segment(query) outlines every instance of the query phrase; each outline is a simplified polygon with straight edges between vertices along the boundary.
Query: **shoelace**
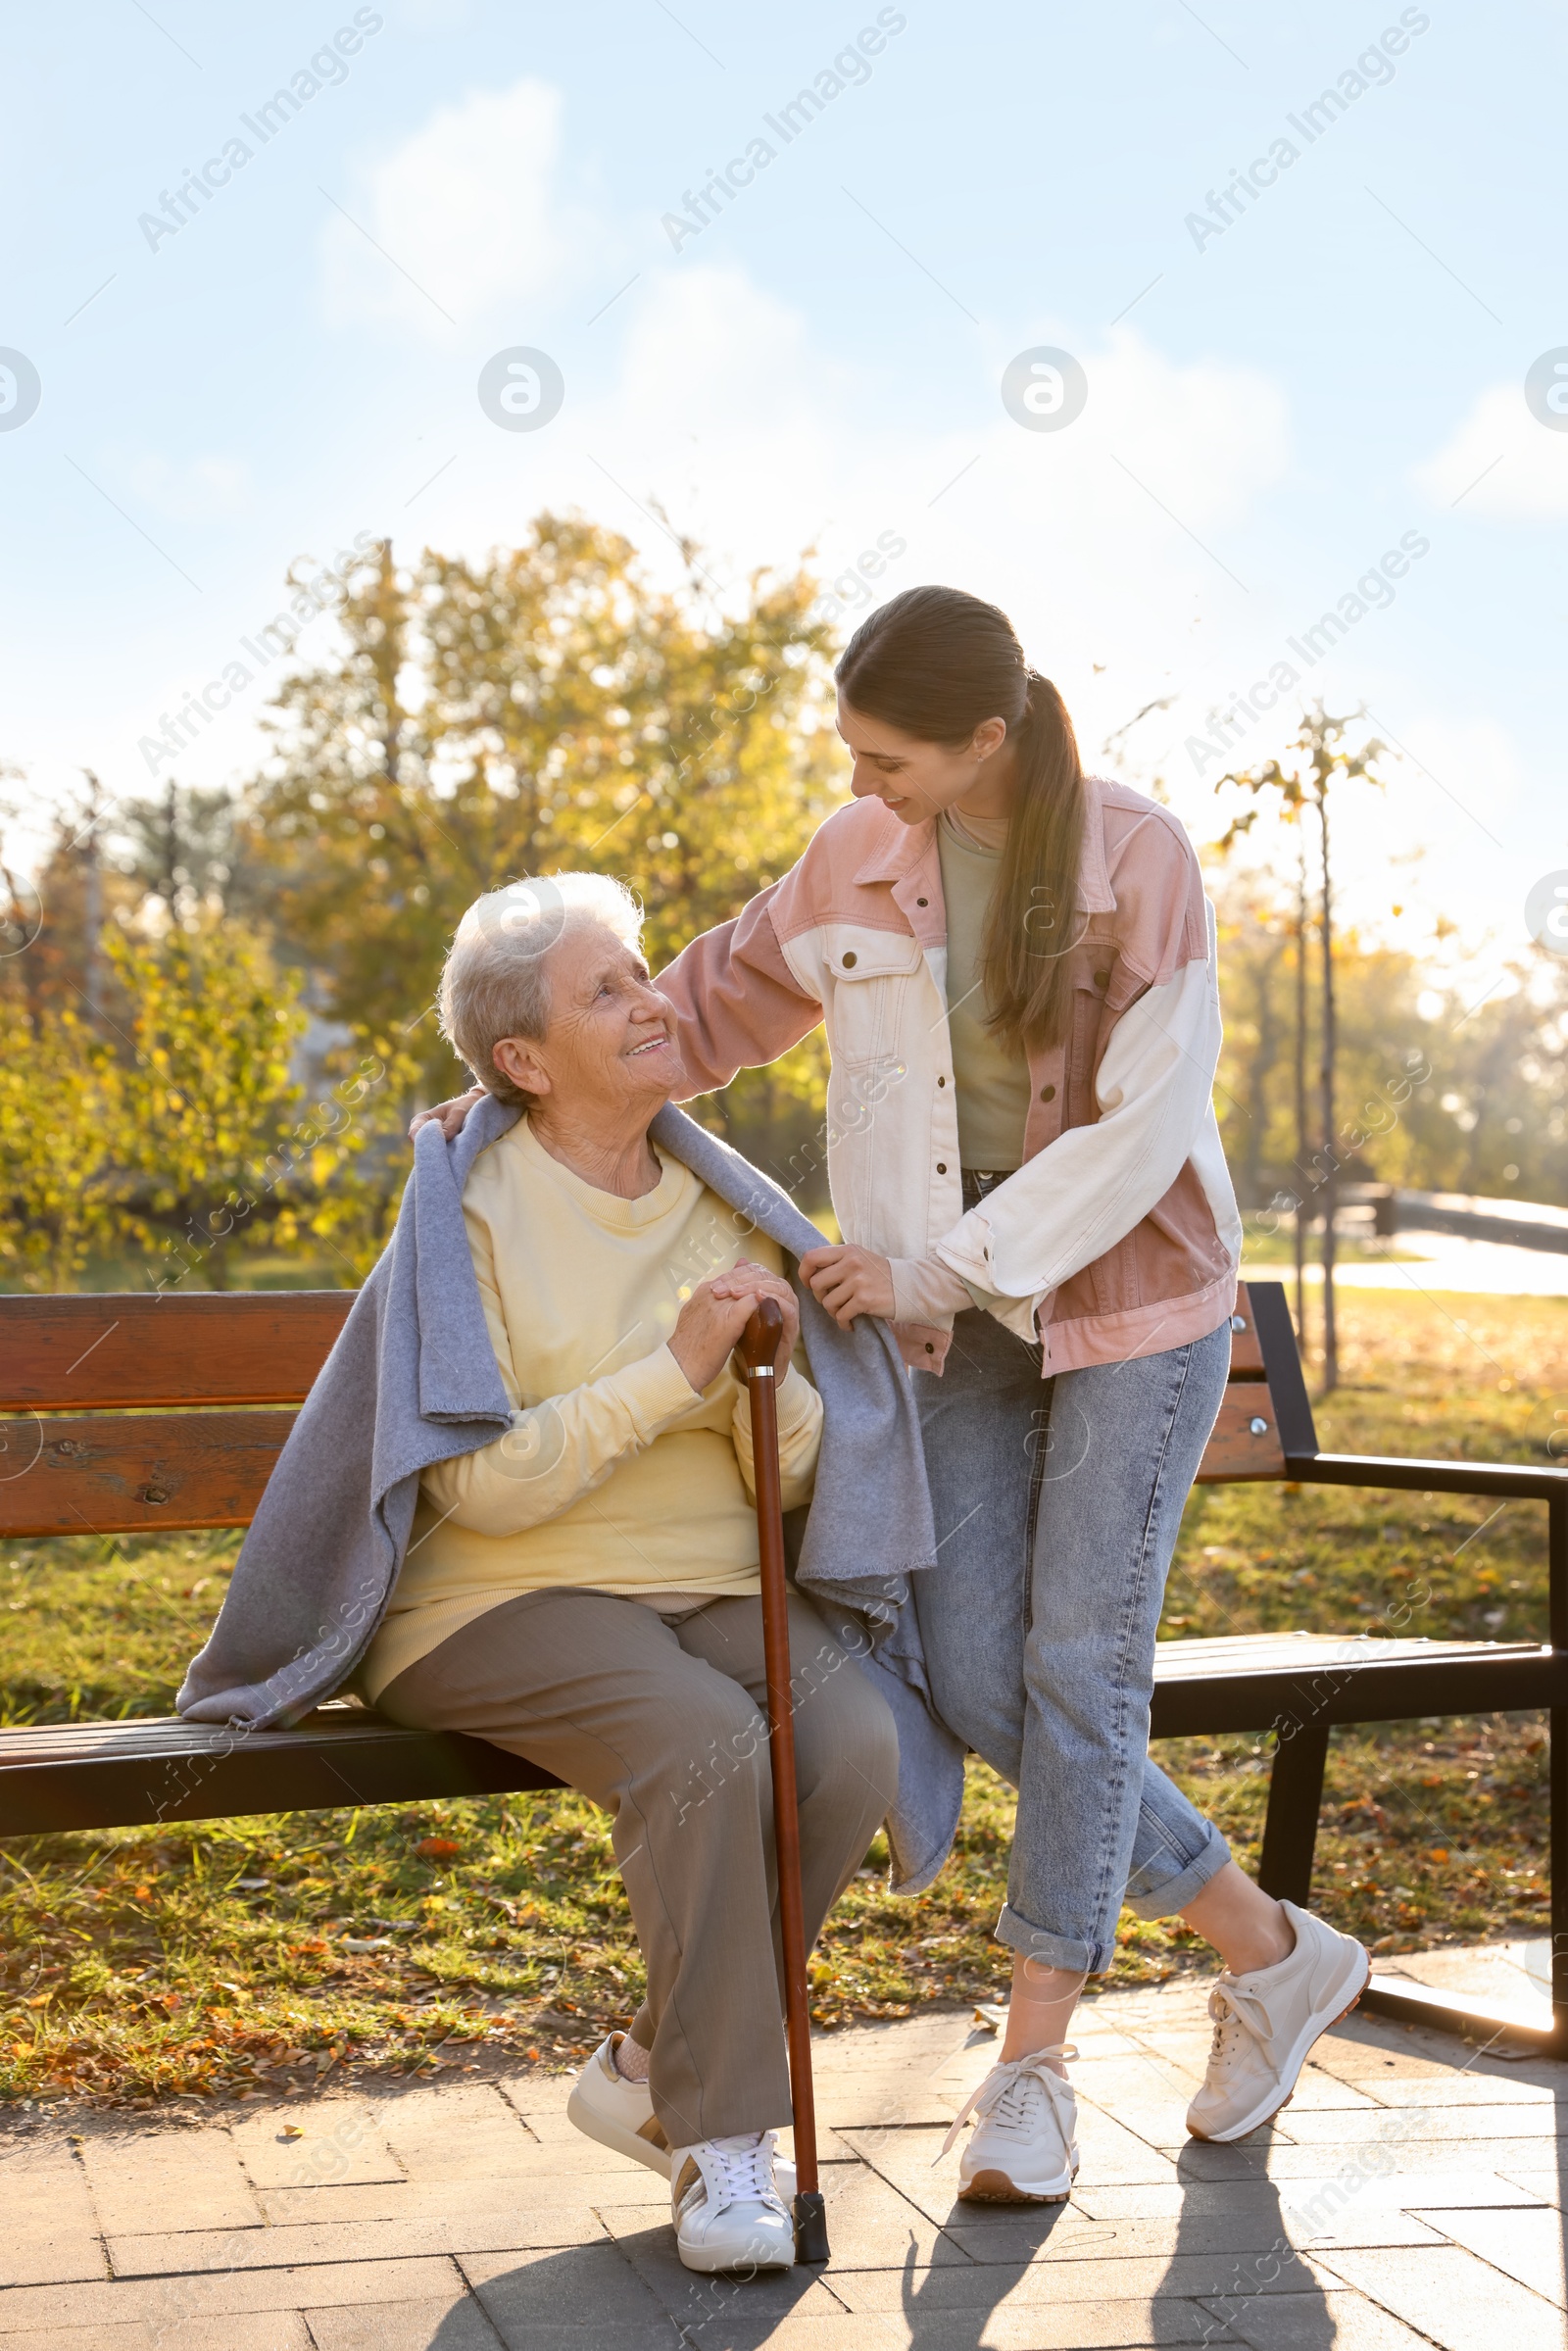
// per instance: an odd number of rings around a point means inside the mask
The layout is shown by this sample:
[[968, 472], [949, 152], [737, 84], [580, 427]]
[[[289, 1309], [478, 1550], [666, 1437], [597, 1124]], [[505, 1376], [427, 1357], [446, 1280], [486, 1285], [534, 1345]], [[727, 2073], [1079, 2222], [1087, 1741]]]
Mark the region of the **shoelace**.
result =
[[1260, 1994], [1233, 1977], [1221, 1976], [1212, 1988], [1207, 2005], [1214, 2026], [1209, 2063], [1228, 2070], [1249, 2040], [1261, 2044], [1272, 2040], [1272, 2023], [1265, 2003]]
[[769, 2131], [758, 2135], [744, 2134], [710, 2141], [718, 2177], [714, 2210], [720, 2212], [735, 2204], [750, 2202], [778, 2203], [772, 2168], [777, 2133]]
[[1069, 2085], [1048, 2061], [1075, 2059], [1079, 2053], [1073, 2044], [1061, 2044], [1034, 2051], [1018, 2059], [998, 2064], [972, 2091], [950, 2128], [935, 2162], [950, 2153], [972, 2110], [977, 2125], [994, 2116], [1004, 2129], [1022, 2130], [1027, 2125], [1029, 2094], [1025, 2084], [1030, 2079], [1039, 2082], [1058, 2119], [1064, 2123], [1060, 2102], [1071, 2094]]

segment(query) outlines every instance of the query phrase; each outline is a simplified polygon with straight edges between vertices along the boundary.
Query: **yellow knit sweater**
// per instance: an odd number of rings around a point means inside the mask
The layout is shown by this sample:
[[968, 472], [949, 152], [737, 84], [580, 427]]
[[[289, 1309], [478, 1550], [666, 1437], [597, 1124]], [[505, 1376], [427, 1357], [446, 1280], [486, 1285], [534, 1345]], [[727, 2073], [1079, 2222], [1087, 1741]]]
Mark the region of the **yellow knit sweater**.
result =
[[[640, 1599], [741, 1594], [760, 1590], [748, 1397], [729, 1365], [699, 1396], [666, 1346], [682, 1302], [699, 1282], [746, 1257], [780, 1271], [779, 1250], [741, 1221], [684, 1166], [661, 1153], [662, 1181], [644, 1198], [628, 1200], [591, 1186], [546, 1152], [523, 1118], [476, 1160], [463, 1203], [479, 1294], [514, 1416], [513, 1430], [480, 1450], [440, 1463], [424, 1474], [405, 1565], [360, 1679], [372, 1701], [395, 1677], [474, 1617], [520, 1593], [555, 1586], [583, 1586]], [[821, 1437], [821, 1399], [794, 1363], [777, 1396], [785, 1508], [808, 1498]]]

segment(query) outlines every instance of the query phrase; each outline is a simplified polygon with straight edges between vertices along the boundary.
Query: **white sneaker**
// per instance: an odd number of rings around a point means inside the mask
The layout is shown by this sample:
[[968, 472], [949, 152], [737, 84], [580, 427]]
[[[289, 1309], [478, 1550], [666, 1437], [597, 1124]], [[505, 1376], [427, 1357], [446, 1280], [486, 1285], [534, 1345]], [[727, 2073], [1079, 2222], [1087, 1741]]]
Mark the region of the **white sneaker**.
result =
[[[567, 2101], [567, 2118], [581, 2132], [618, 2153], [646, 2166], [667, 2180], [670, 2175], [670, 2144], [655, 2113], [648, 2079], [631, 2082], [619, 2072], [614, 2053], [626, 2035], [613, 2032], [590, 2056], [576, 2078]], [[776, 2155], [774, 2162], [774, 2180], [779, 2195], [787, 2205], [792, 2203], [797, 2188], [794, 2163]]]
[[1296, 1935], [1296, 1947], [1284, 1961], [1241, 1976], [1222, 1973], [1211, 1992], [1207, 2008], [1215, 2026], [1204, 2082], [1188, 2108], [1187, 2129], [1198, 2139], [1237, 2141], [1278, 2113], [1292, 2097], [1302, 2064], [1316, 2040], [1355, 2005], [1370, 1976], [1370, 1956], [1362, 1945], [1286, 1900], [1282, 1905]]
[[775, 2133], [771, 2131], [710, 2139], [671, 2151], [671, 2201], [680, 2261], [690, 2270], [706, 2273], [785, 2269], [795, 2266], [794, 2221], [779, 2192], [774, 2172]]
[[656, 2116], [648, 2081], [629, 2082], [619, 2071], [613, 2054], [625, 2035], [612, 2032], [591, 2055], [576, 2078], [567, 2101], [567, 2119], [586, 2135], [669, 2179], [670, 2154], [667, 2138]]
[[1070, 2083], [1050, 2062], [1077, 2055], [1073, 2047], [1054, 2046], [996, 2066], [971, 2095], [949, 2130], [940, 2154], [948, 2154], [972, 2109], [977, 2123], [960, 2162], [959, 2198], [986, 2202], [1063, 2201], [1068, 2197], [1080, 2160], [1076, 2139], [1076, 2099]]

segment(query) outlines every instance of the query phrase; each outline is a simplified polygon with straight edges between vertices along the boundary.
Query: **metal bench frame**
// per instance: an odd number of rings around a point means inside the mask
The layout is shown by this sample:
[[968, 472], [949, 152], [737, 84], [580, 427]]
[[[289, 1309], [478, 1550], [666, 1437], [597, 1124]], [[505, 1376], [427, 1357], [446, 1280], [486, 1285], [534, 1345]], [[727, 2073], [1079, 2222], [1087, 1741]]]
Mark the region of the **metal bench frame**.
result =
[[[1282, 1285], [1255, 1281], [1244, 1288], [1233, 1329], [1232, 1378], [1199, 1482], [1285, 1481], [1546, 1501], [1548, 1513], [1548, 1641], [1485, 1642], [1298, 1635], [1159, 1642], [1151, 1727], [1154, 1739], [1249, 1731], [1276, 1738], [1259, 1878], [1271, 1893], [1307, 1902], [1329, 1735], [1336, 1725], [1540, 1708], [1550, 1710], [1551, 2024], [1376, 1973], [1365, 1998], [1375, 2008], [1471, 2033], [1516, 2032], [1550, 2053], [1568, 2057], [1568, 1469], [1322, 1453]], [[96, 1295], [0, 1298], [0, 1410], [18, 1416], [0, 1425], [0, 1536], [161, 1532], [247, 1525], [294, 1415], [342, 1325], [353, 1294], [329, 1291], [168, 1298]], [[330, 1702], [290, 1730], [221, 1729], [161, 1717], [0, 1731], [0, 1837], [556, 1788], [554, 1776], [478, 1739], [399, 1729], [352, 1702]]]

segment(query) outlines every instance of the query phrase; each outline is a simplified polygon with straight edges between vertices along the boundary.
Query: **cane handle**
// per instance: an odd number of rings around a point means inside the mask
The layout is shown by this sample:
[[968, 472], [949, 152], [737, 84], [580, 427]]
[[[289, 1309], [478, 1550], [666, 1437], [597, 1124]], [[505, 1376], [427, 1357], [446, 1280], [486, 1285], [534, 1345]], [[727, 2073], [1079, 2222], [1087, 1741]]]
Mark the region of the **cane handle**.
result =
[[783, 1315], [777, 1299], [768, 1297], [762, 1298], [749, 1320], [742, 1338], [740, 1351], [749, 1378], [769, 1375], [773, 1372], [778, 1348], [783, 1335]]

